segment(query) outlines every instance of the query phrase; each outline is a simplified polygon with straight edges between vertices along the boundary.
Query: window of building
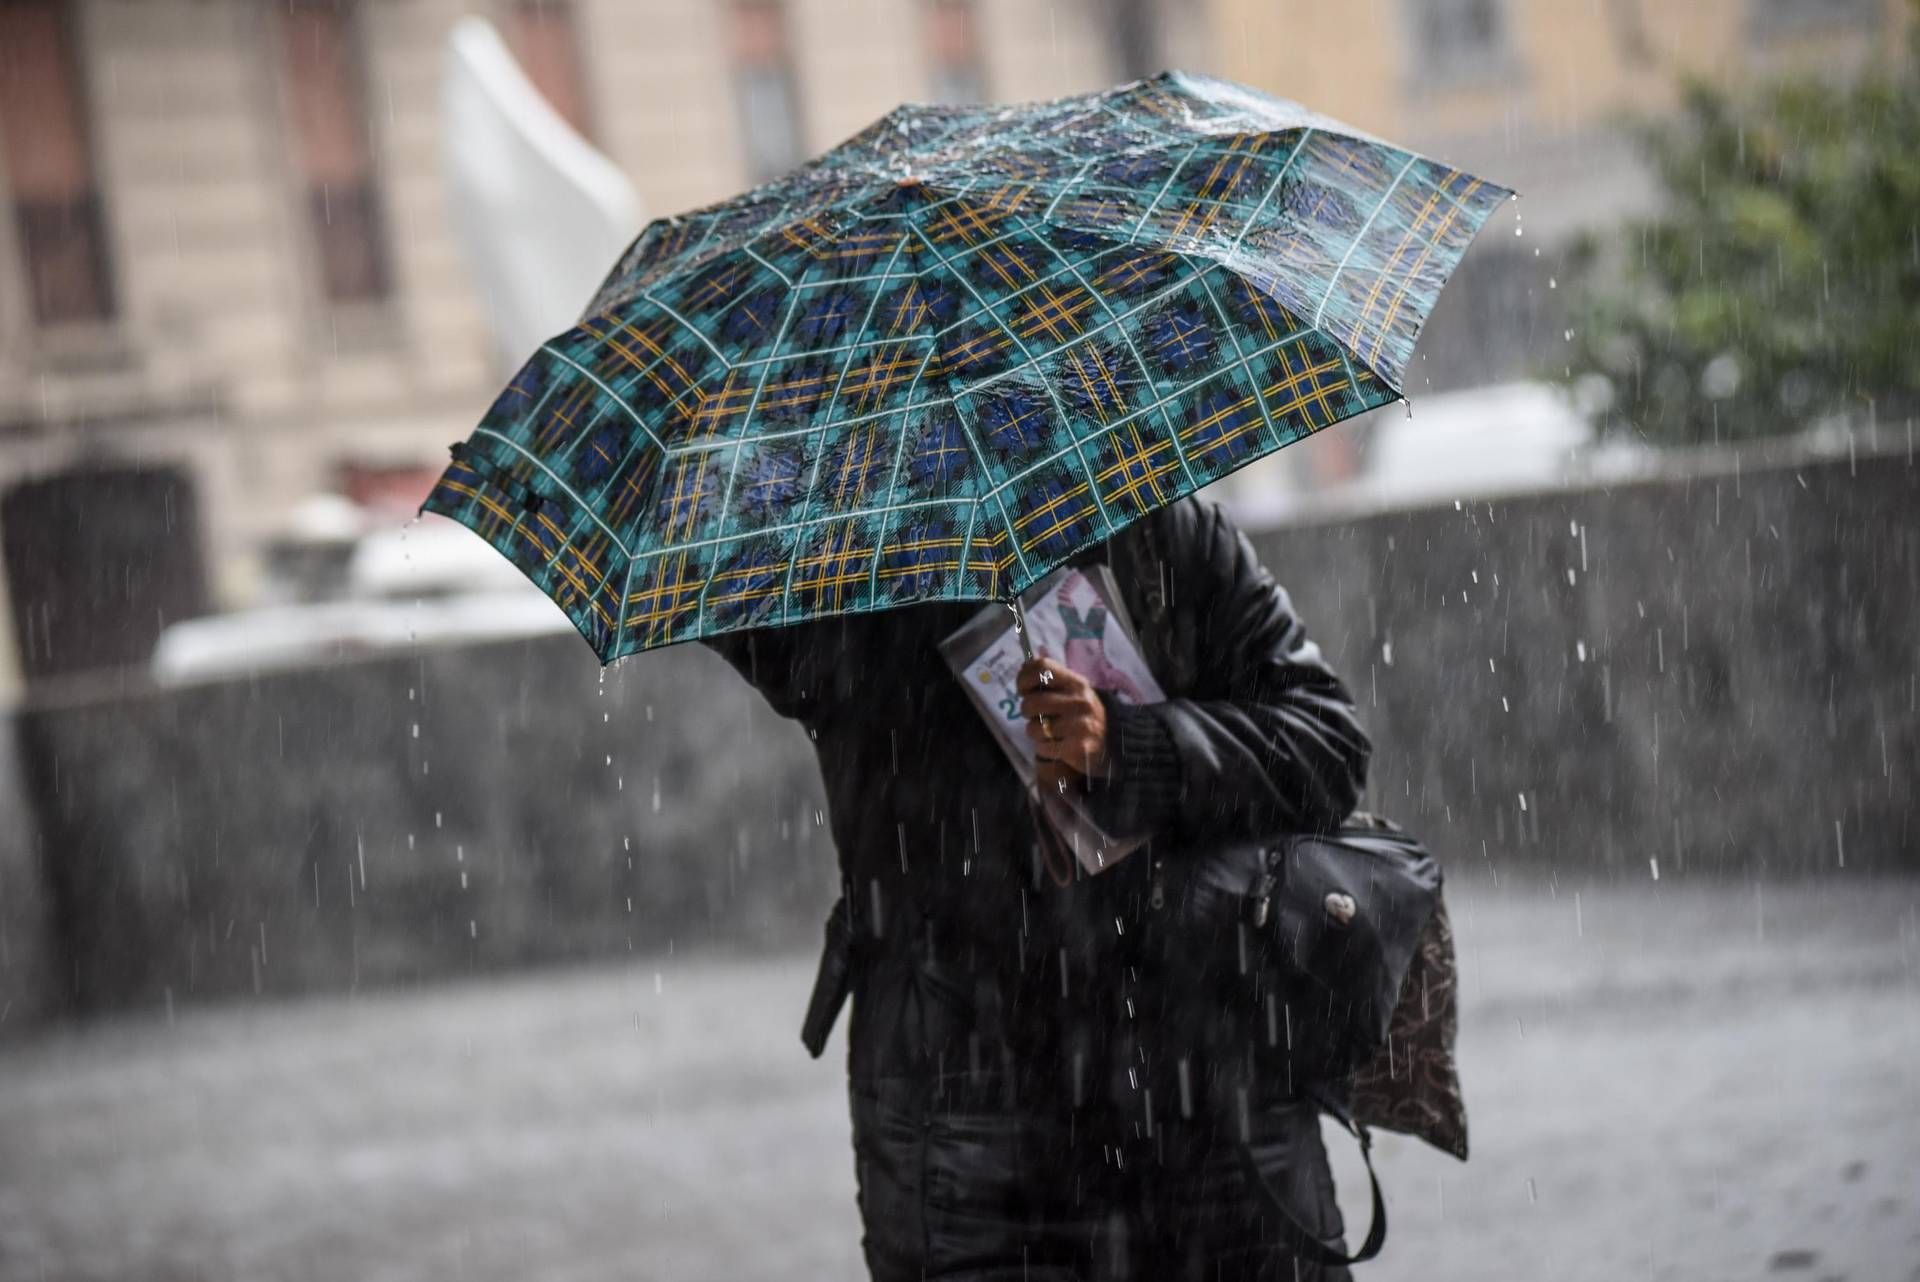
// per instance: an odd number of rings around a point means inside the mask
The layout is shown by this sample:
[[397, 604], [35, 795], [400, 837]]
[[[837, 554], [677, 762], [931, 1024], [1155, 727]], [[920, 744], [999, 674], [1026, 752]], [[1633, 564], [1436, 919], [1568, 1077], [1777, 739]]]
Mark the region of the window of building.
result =
[[1755, 34], [1762, 38], [1816, 33], [1838, 29], [1873, 29], [1878, 27], [1884, 16], [1881, 0], [1752, 0], [1751, 24]]
[[1624, 63], [1633, 66], [1643, 66], [1653, 61], [1653, 52], [1640, 0], [1608, 0], [1606, 12], [1614, 41]]
[[591, 137], [591, 131], [575, 6], [568, 0], [515, 0], [507, 15], [507, 40], [523, 70], [556, 112], [583, 136]]
[[758, 183], [789, 171], [803, 159], [797, 90], [783, 6], [773, 0], [734, 0], [730, 8], [734, 86], [750, 179]]
[[324, 297], [332, 303], [375, 302], [390, 295], [391, 283], [384, 224], [368, 126], [353, 11], [349, 0], [290, 0], [283, 16], [282, 65], [295, 163], [304, 190]]
[[0, 133], [13, 212], [24, 263], [32, 316], [43, 326], [106, 320], [114, 311], [100, 197], [93, 164], [83, 92], [68, 5], [58, 0], [0, 0]]
[[1166, 68], [1162, 20], [1163, 0], [1103, 0], [1095, 9], [1098, 20], [1105, 29], [1114, 73], [1117, 79], [1130, 80], [1153, 76]]
[[932, 95], [934, 101], [946, 103], [978, 103], [986, 98], [982, 53], [977, 24], [977, 6], [973, 0], [929, 0], [927, 22], [932, 69]]
[[1508, 22], [1504, 0], [1409, 0], [1412, 15], [1413, 71], [1416, 79], [1451, 81], [1495, 78], [1506, 71], [1509, 64]]

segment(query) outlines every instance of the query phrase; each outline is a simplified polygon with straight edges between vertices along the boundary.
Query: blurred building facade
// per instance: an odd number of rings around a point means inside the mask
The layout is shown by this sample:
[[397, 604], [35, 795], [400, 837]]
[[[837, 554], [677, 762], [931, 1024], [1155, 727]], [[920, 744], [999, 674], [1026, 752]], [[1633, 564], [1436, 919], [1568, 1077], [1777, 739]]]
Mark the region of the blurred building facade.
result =
[[1342, 120], [1502, 182], [1523, 193], [1512, 218], [1496, 217], [1443, 296], [1421, 348], [1427, 357], [1408, 393], [1530, 376], [1549, 368], [1562, 325], [1555, 304], [1554, 258], [1572, 235], [1650, 209], [1656, 197], [1650, 176], [1621, 125], [1631, 118], [1673, 110], [1689, 77], [1730, 85], [1777, 72], [1851, 76], [1879, 58], [1904, 56], [1903, 32], [1914, 11], [1909, 0], [1349, 0], [1336, 6], [1307, 0], [1210, 0], [1220, 74], [1307, 103]]
[[[1614, 112], [1671, 101], [1676, 70], [1733, 76], [1791, 61], [1854, 66], [1888, 45], [1904, 6], [1892, 0], [1358, 0], [1335, 7], [1312, 0], [80, 0], [0, 0], [0, 292], [0, 488], [82, 467], [170, 467], [194, 486], [216, 601], [247, 601], [260, 548], [301, 495], [336, 489], [400, 509], [488, 401], [496, 383], [479, 306], [447, 227], [438, 158], [440, 50], [450, 25], [471, 12], [492, 17], [549, 101], [632, 177], [653, 216], [719, 199], [835, 143], [904, 99], [1028, 99], [1088, 89], [1168, 64], [1216, 72], [1262, 86], [1530, 190], [1526, 224], [1546, 239], [1617, 213], [1646, 192], [1628, 153], [1605, 129]], [[15, 678], [33, 634], [0, 626], [0, 694]], [[13, 558], [60, 554], [9, 531]], [[1514, 281], [1484, 271], [1494, 303]]]
[[[0, 0], [0, 194], [12, 216], [0, 219], [0, 489], [76, 467], [172, 466], [196, 483], [217, 598], [245, 602], [259, 547], [303, 494], [343, 487], [378, 503], [412, 496], [406, 474], [437, 467], [495, 390], [479, 307], [447, 228], [438, 160], [440, 52], [449, 27], [467, 13], [491, 17], [554, 106], [630, 175], [655, 216], [722, 198], [848, 136], [903, 99], [1038, 98], [1106, 85], [1148, 60], [1142, 32], [1173, 61], [1205, 65], [1204, 24], [1159, 24], [1145, 0], [603, 0]], [[0, 691], [15, 679], [33, 637], [7, 626], [0, 642]], [[44, 530], [13, 534], [16, 556], [59, 555], [55, 547], [26, 546]]]

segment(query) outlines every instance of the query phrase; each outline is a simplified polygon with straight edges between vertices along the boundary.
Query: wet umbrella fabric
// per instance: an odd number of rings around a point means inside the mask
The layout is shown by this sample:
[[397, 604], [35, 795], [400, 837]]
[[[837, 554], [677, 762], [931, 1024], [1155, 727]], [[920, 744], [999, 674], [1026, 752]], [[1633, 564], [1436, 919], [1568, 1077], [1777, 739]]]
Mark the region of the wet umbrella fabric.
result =
[[647, 226], [572, 328], [548, 343], [512, 378], [423, 505], [477, 530], [559, 603], [603, 660], [678, 641], [923, 601], [1011, 598], [1083, 547], [1240, 466], [1338, 421], [1398, 398], [1414, 341], [1449, 274], [1506, 189], [1234, 84], [1174, 72], [1098, 94], [1020, 107], [902, 107], [808, 166], [731, 201]]

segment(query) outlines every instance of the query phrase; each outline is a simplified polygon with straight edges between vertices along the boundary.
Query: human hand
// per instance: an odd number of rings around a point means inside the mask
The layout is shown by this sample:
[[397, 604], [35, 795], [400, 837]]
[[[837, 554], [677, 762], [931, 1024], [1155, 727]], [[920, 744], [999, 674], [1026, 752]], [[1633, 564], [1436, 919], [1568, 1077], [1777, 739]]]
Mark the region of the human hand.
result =
[[1026, 732], [1036, 751], [1039, 783], [1050, 788], [1089, 777], [1104, 769], [1107, 757], [1107, 725], [1104, 706], [1095, 688], [1085, 677], [1043, 653], [1027, 661], [1019, 671], [1016, 684], [1022, 715], [1027, 718]]

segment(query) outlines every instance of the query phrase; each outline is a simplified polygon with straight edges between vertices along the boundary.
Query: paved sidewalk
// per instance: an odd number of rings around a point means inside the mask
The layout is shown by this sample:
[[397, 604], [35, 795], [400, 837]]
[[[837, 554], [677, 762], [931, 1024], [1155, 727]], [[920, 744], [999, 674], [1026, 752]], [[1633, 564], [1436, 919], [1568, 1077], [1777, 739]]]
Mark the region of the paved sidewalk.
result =
[[[839, 1054], [808, 1062], [795, 1036], [811, 962], [679, 958], [408, 993], [207, 1011], [97, 1025], [0, 1050], [0, 1279], [367, 1279], [814, 1279], [860, 1275]], [[1636, 890], [1498, 887], [1457, 874], [1452, 892], [1465, 974], [1463, 1053], [1476, 1152], [1467, 1166], [1390, 1137], [1380, 1147], [1394, 1220], [1387, 1254], [1363, 1278], [1537, 1282], [1747, 1278], [1920, 1282], [1920, 881], [1785, 886], [1649, 884]], [[1357, 1163], [1332, 1135], [1348, 1207], [1363, 1214]]]

